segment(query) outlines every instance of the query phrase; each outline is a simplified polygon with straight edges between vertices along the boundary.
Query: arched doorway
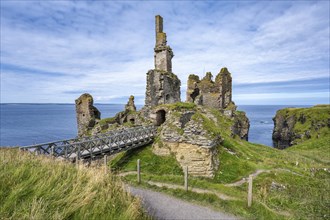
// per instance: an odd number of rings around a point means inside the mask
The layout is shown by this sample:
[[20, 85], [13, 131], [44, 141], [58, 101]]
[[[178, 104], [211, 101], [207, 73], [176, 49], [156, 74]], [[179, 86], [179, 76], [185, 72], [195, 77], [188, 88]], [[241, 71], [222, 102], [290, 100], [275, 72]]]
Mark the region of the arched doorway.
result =
[[158, 126], [159, 126], [165, 122], [166, 120], [166, 111], [162, 109], [163, 110], [158, 110], [156, 113], [156, 121], [155, 125]]

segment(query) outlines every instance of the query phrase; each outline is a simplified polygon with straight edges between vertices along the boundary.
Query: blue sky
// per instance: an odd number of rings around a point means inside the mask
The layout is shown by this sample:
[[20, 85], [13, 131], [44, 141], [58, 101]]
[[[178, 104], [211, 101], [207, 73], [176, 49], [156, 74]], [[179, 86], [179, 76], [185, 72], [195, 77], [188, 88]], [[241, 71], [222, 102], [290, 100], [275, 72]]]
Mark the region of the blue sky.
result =
[[251, 104], [308, 104], [329, 103], [329, 1], [166, 1], [129, 1], [125, 2], [113, 1], [1, 1], [1, 103], [71, 103], [83, 93], [87, 92], [93, 95], [96, 103], [125, 103], [131, 94], [135, 95], [137, 104], [144, 104], [146, 72], [153, 68], [154, 28], [154, 16], [160, 14], [164, 19], [164, 30], [167, 34], [168, 43], [174, 51], [173, 70], [181, 80], [182, 100], [185, 100], [186, 81], [189, 74], [194, 73], [202, 77], [205, 71], [211, 71], [215, 76], [225, 65], [233, 75], [233, 99], [238, 105]]

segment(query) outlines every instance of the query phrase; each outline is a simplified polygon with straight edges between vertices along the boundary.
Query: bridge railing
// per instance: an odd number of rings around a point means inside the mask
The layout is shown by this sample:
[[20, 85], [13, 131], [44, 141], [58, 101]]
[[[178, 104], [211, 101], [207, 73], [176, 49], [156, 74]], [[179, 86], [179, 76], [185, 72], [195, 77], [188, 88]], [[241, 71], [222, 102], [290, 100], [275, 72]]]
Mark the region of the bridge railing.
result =
[[42, 154], [51, 155], [55, 157], [61, 157], [65, 159], [81, 158], [86, 157], [92, 157], [98, 154], [108, 153], [112, 151], [114, 152], [119, 150], [120, 151], [128, 147], [132, 147], [150, 142], [154, 137], [156, 133], [156, 128], [153, 126], [137, 126], [139, 127], [127, 128], [113, 131], [105, 133], [87, 137], [78, 138], [46, 143], [22, 147], [19, 148], [22, 150], [26, 150], [38, 154]]

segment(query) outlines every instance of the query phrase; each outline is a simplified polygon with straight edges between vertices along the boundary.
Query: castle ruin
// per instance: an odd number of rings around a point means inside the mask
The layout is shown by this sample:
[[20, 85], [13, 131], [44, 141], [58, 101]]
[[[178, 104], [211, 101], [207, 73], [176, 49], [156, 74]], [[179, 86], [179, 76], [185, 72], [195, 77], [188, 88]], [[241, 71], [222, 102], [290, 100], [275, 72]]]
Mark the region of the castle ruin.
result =
[[221, 110], [227, 109], [231, 107], [235, 109], [235, 105], [232, 99], [232, 79], [231, 74], [225, 66], [220, 71], [213, 82], [212, 78], [214, 78], [210, 72], [207, 72], [205, 77], [200, 80], [198, 76], [193, 74], [189, 75], [187, 86], [186, 98], [187, 102], [191, 102], [196, 104], [218, 109]]
[[162, 104], [168, 104], [182, 101], [180, 100], [180, 89], [181, 83], [179, 79], [172, 71], [172, 63], [173, 53], [171, 48], [167, 44], [166, 35], [163, 31], [163, 18], [159, 15], [157, 15], [155, 25], [156, 38], [156, 42], [154, 50], [154, 61], [155, 69], [148, 71], [147, 76], [146, 96], [145, 101], [145, 107], [151, 107], [156, 106]]

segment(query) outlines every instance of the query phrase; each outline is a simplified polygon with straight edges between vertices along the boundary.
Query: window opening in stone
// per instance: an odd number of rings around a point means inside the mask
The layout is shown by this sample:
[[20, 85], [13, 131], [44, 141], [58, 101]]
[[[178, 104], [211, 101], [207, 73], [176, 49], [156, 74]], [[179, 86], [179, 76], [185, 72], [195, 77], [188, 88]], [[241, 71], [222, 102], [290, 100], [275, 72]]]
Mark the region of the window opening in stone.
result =
[[160, 110], [156, 112], [156, 126], [160, 126], [162, 124], [166, 121], [166, 114], [165, 110]]
[[170, 95], [168, 94], [165, 96], [167, 101], [170, 99]]
[[130, 123], [134, 124], [135, 123], [135, 119], [133, 118], [129, 120], [130, 122]]

